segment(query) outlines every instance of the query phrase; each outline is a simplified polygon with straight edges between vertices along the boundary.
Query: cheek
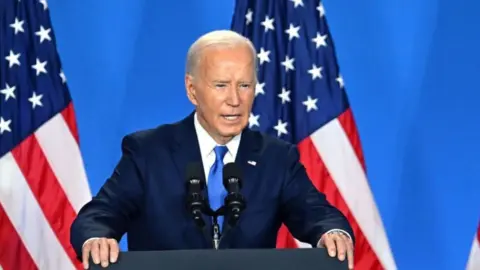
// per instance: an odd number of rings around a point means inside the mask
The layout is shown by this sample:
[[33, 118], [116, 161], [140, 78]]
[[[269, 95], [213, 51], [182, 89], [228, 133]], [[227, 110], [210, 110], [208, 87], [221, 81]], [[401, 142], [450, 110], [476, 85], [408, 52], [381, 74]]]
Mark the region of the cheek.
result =
[[212, 91], [211, 93], [206, 94], [202, 95], [202, 102], [204, 106], [210, 110], [215, 110], [221, 103], [221, 95], [216, 93]]
[[208, 99], [206, 107], [207, 105], [208, 110], [213, 118], [220, 118], [220, 115], [222, 112], [223, 107], [225, 107], [224, 103], [225, 105], [224, 99], [221, 98], [220, 95], [216, 97], [212, 97], [209, 101]]
[[254, 98], [254, 92], [252, 91], [246, 91], [241, 94], [242, 103], [246, 106], [251, 106], [253, 104]]

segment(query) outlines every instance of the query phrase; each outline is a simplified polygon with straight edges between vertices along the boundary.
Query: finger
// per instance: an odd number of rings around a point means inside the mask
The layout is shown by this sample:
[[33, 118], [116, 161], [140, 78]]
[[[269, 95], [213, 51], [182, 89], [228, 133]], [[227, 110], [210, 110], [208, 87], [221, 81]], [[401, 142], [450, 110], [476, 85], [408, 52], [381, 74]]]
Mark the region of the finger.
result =
[[95, 264], [99, 264], [100, 262], [100, 256], [99, 247], [100, 243], [99, 240], [93, 240], [91, 244], [91, 255], [92, 259]]
[[335, 242], [332, 237], [331, 235], [325, 235], [325, 239], [324, 244], [327, 249], [330, 256], [333, 257], [336, 255], [336, 247]]
[[351, 239], [347, 237], [347, 255], [348, 265], [349, 269], [354, 269], [354, 248], [353, 243]]
[[89, 267], [89, 259], [91, 248], [91, 243], [86, 243], [83, 248], [82, 253], [82, 260], [84, 269], [88, 269]]
[[333, 237], [336, 244], [337, 249], [337, 253], [338, 259], [342, 261], [345, 259], [346, 255], [346, 249], [347, 249], [345, 240], [341, 235], [335, 234], [334, 233], [334, 237]]
[[109, 239], [108, 241], [110, 249], [110, 261], [111, 263], [115, 263], [117, 260], [119, 252], [119, 246], [116, 240], [114, 239]]
[[109, 245], [106, 238], [102, 238], [100, 241], [100, 258], [102, 267], [107, 267], [109, 262]]

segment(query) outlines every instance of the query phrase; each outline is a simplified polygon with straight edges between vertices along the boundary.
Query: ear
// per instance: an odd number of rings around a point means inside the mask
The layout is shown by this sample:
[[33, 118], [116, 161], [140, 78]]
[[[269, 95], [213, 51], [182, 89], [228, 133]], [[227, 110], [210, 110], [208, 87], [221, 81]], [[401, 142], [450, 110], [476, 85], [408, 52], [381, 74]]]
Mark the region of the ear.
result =
[[195, 85], [194, 84], [194, 78], [190, 74], [186, 74], [185, 77], [185, 87], [187, 92], [187, 96], [188, 98], [194, 106], [197, 106], [198, 102], [197, 102]]

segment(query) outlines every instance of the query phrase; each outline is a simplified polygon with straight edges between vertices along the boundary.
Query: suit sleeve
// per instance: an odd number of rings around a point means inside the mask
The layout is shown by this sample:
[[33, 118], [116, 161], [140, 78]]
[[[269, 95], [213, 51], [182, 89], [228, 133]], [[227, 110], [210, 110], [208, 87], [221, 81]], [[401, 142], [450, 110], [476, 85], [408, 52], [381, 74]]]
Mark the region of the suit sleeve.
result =
[[90, 238], [99, 237], [113, 238], [119, 241], [128, 228], [129, 223], [135, 216], [141, 207], [144, 189], [142, 179], [141, 168], [143, 163], [142, 159], [138, 154], [139, 151], [137, 141], [131, 135], [125, 137], [122, 141], [122, 156], [113, 173], [101, 188], [96, 196], [81, 209], [78, 214], [71, 227], [71, 243], [80, 258], [83, 243]]
[[308, 243], [315, 247], [323, 234], [334, 229], [338, 229], [346, 231], [354, 241], [354, 235], [351, 227], [345, 216], [336, 208], [327, 201], [326, 197], [323, 193], [319, 192], [308, 177], [304, 167], [300, 162], [299, 157], [299, 153], [296, 147], [292, 146], [289, 150], [287, 158], [286, 170], [282, 193], [282, 211], [283, 221], [294, 237], [303, 242]]

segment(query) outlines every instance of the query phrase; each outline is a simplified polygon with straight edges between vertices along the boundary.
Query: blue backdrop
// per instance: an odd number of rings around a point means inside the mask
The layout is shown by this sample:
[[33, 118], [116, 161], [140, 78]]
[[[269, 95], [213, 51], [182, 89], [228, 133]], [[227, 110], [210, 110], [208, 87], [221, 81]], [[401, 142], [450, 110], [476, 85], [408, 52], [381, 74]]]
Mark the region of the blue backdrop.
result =
[[[325, 0], [324, 4], [336, 46], [340, 65], [361, 135], [372, 188], [384, 221], [397, 264], [400, 269], [464, 269], [480, 213], [480, 157], [480, 113], [477, 108], [480, 97], [480, 32], [478, 26], [480, 15], [480, 2], [475, 0], [452, 1], [442, 0], [364, 1]], [[119, 157], [121, 137], [126, 133], [180, 119], [192, 109], [185, 95], [183, 83], [184, 60], [189, 44], [206, 31], [221, 28], [229, 28], [234, 4], [234, 0], [193, 0], [171, 1], [145, 0], [95, 0], [73, 1], [50, 0], [49, 4], [60, 53], [76, 109], [83, 155], [92, 191], [96, 192], [110, 174]]]

